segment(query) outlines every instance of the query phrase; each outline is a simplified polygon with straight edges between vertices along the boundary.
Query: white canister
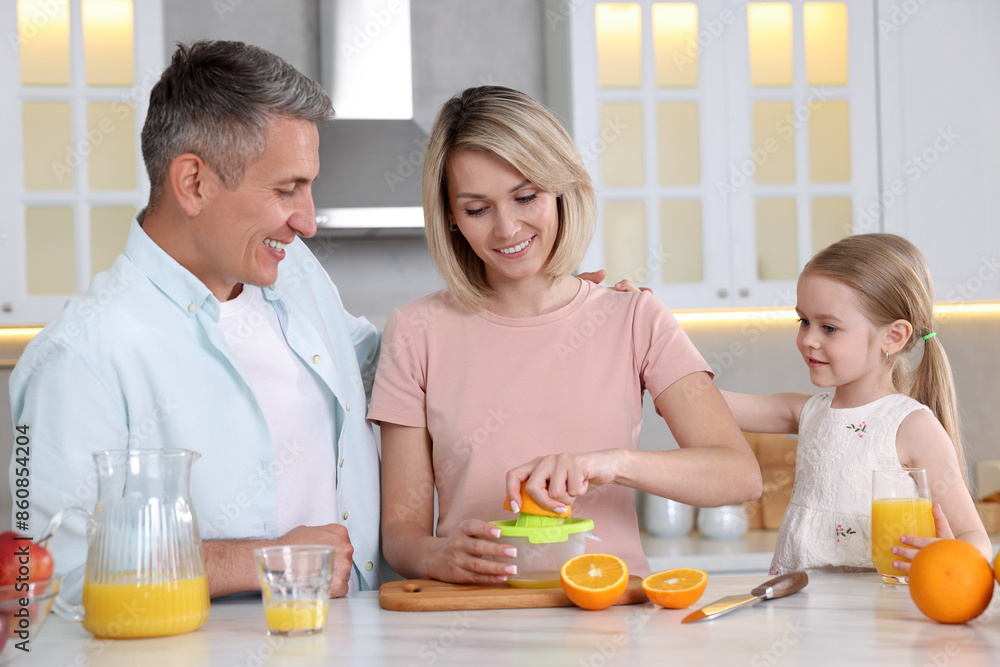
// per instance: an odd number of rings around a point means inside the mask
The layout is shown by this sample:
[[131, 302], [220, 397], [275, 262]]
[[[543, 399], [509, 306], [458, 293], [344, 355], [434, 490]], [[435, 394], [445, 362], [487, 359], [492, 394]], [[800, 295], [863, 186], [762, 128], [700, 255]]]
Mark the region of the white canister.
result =
[[666, 498], [650, 494], [646, 494], [644, 505], [644, 522], [647, 529], [653, 536], [669, 538], [685, 536], [694, 528], [695, 520], [695, 509], [691, 506]]
[[745, 505], [728, 505], [712, 508], [698, 508], [697, 525], [699, 531], [703, 536], [714, 539], [738, 539], [747, 532], [749, 525], [749, 517]]

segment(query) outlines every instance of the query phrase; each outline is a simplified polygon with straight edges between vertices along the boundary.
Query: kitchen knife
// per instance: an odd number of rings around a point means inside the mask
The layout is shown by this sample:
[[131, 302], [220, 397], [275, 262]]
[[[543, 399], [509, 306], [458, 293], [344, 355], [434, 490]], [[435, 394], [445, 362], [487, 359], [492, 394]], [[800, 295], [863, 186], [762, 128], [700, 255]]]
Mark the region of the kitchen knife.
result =
[[772, 579], [753, 589], [749, 595], [738, 595], [724, 597], [694, 612], [683, 619], [682, 623], [689, 623], [712, 619], [738, 608], [751, 606], [759, 601], [783, 597], [794, 593], [805, 587], [808, 582], [808, 575], [804, 572], [792, 572]]

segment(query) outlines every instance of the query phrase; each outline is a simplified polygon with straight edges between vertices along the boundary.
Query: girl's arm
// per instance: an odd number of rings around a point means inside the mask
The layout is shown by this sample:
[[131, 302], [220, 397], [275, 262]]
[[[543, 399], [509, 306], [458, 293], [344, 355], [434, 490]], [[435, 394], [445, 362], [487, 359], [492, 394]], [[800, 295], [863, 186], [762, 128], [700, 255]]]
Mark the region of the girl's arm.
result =
[[[978, 548], [988, 560], [992, 561], [993, 549], [960, 470], [957, 456], [952, 441], [933, 414], [924, 410], [918, 410], [907, 416], [897, 430], [896, 447], [900, 462], [904, 467], [926, 468], [933, 503], [939, 504], [946, 520], [938, 526], [938, 538], [954, 537], [969, 542]], [[937, 539], [906, 536], [905, 543], [912, 544], [913, 548], [894, 547], [893, 553], [911, 560], [920, 548]], [[901, 561], [898, 569], [909, 571], [909, 562]]]
[[568, 453], [540, 457], [508, 472], [506, 486], [509, 500], [520, 504], [520, 483], [527, 479], [527, 490], [541, 505], [553, 509], [573, 502], [574, 498], [601, 484], [614, 483], [693, 505], [707, 507], [738, 503], [758, 498], [762, 490], [761, 474], [756, 459], [733, 419], [719, 391], [706, 372], [696, 372], [677, 380], [655, 398], [655, 404], [681, 448], [665, 451], [641, 451], [618, 449], [581, 453]]
[[461, 524], [455, 534], [447, 538], [435, 538], [433, 525], [434, 481], [431, 454], [431, 439], [426, 428], [406, 427], [382, 421], [380, 425], [382, 446], [381, 485], [382, 500], [381, 519], [383, 554], [388, 564], [396, 573], [408, 578], [430, 578], [455, 583], [494, 584], [506, 582], [506, 574], [514, 574], [512, 565], [487, 559], [493, 555], [504, 556], [511, 547], [487, 539], [500, 536], [500, 529], [485, 521], [467, 520]]
[[811, 395], [806, 393], [796, 393], [790, 392], [765, 395], [753, 395], [722, 391], [722, 395], [725, 399], [739, 428], [744, 431], [756, 433], [769, 433], [794, 434], [798, 432], [799, 420], [802, 408]]

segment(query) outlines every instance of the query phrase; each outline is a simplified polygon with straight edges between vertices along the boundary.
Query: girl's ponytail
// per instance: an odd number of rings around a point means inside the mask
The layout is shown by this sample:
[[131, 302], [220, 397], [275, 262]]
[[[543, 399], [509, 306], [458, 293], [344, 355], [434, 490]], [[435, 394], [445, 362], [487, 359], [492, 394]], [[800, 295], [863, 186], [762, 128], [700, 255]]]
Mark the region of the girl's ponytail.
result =
[[964, 451], [961, 439], [957, 407], [957, 400], [951, 368], [943, 346], [936, 335], [923, 339], [923, 354], [918, 365], [910, 375], [909, 380], [898, 386], [913, 398], [931, 409], [953, 442], [963, 476], [968, 487], [968, 476]]

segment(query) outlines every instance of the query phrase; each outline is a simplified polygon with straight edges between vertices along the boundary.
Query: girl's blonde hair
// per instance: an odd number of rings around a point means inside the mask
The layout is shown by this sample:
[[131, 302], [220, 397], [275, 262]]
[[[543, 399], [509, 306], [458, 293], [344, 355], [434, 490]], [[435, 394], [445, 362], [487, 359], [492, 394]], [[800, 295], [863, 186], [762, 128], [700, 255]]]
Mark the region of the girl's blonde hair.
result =
[[485, 278], [485, 266], [460, 232], [450, 230], [447, 167], [449, 157], [457, 151], [469, 149], [486, 151], [505, 161], [535, 185], [557, 196], [559, 227], [551, 255], [545, 267], [546, 273], [553, 278], [571, 273], [579, 265], [594, 233], [596, 214], [596, 196], [583, 162], [569, 135], [548, 109], [525, 94], [501, 86], [483, 86], [468, 89], [446, 102], [437, 116], [430, 134], [423, 169], [423, 203], [426, 237], [430, 253], [453, 296], [469, 311], [480, 310], [492, 291]]
[[[847, 237], [823, 249], [806, 264], [802, 274], [821, 275], [838, 281], [852, 289], [861, 312], [878, 328], [899, 320], [907, 320], [913, 328], [913, 333], [898, 354], [891, 356], [892, 380], [895, 388], [929, 407], [943, 426], [954, 444], [963, 476], [968, 481], [963, 446], [961, 441], [953, 376], [944, 348], [938, 336], [924, 337], [935, 332], [933, 313], [934, 290], [931, 273], [923, 256], [912, 243], [895, 234], [873, 233]], [[922, 342], [923, 350], [919, 365], [911, 371], [905, 355]]]

